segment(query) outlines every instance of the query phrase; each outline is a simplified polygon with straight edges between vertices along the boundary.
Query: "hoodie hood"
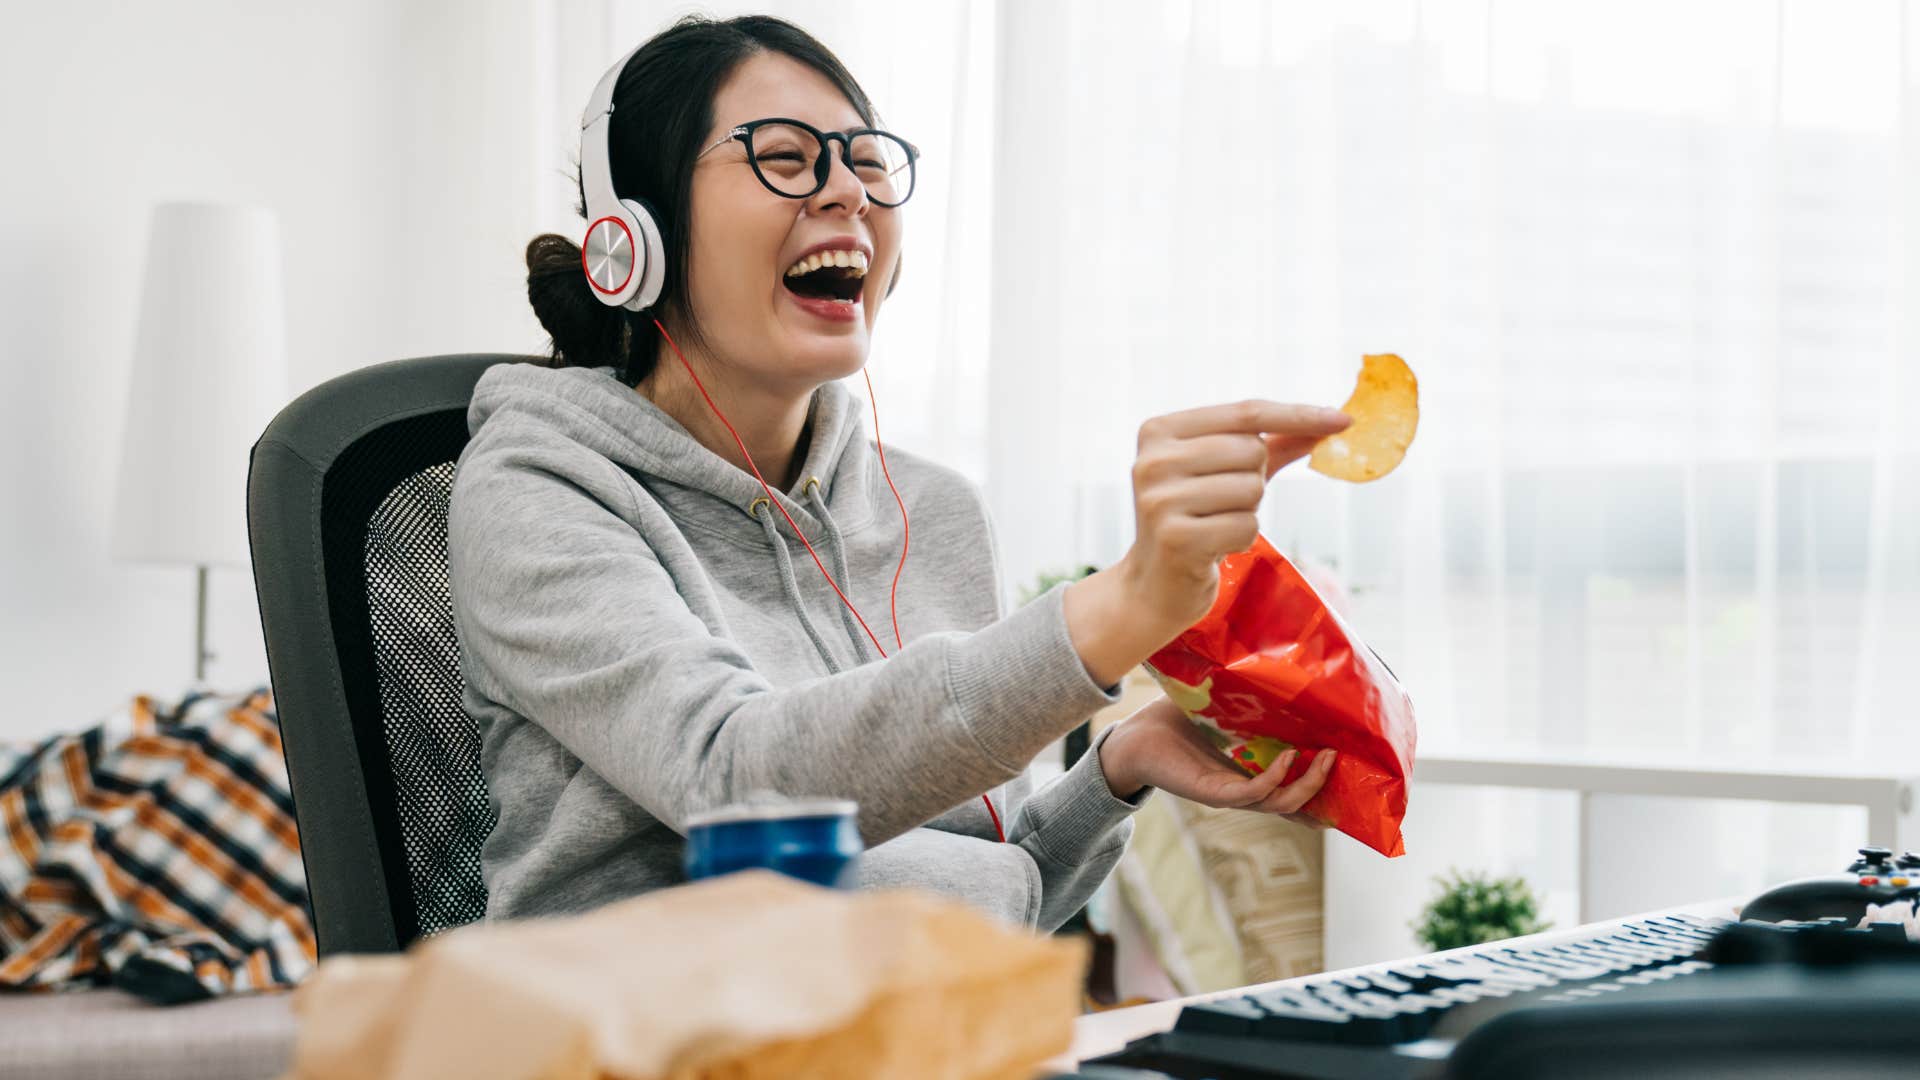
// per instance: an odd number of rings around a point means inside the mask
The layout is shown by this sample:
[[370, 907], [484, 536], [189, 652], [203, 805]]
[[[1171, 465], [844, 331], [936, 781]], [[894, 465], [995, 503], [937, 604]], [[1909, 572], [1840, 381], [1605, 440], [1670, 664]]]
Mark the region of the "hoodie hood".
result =
[[[549, 368], [532, 364], [501, 364], [487, 371], [477, 384], [467, 415], [470, 435], [495, 415], [511, 413], [549, 428], [564, 439], [588, 447], [633, 474], [678, 517], [711, 518], [719, 503], [736, 511], [751, 525], [754, 502], [766, 498], [758, 480], [699, 443], [681, 424], [640, 393], [615, 379], [612, 368]], [[778, 494], [785, 509], [811, 540], [819, 537], [827, 524], [815, 510], [805, 488], [814, 479], [840, 533], [853, 534], [871, 525], [875, 512], [875, 456], [867, 440], [861, 404], [837, 381], [816, 389], [809, 411], [809, 442], [793, 489]], [[791, 536], [786, 520], [775, 513], [779, 532]], [[740, 532], [741, 537], [758, 537], [758, 526]]]
[[[613, 377], [611, 368], [553, 368], [516, 364], [491, 368], [477, 384], [467, 418], [471, 434], [494, 418], [509, 418], [530, 437], [544, 435], [586, 448], [624, 470], [678, 523], [683, 533], [749, 552], [779, 584], [778, 594], [830, 673], [883, 657], [883, 650], [835, 595], [826, 613], [806, 601], [813, 586], [810, 559], [819, 557], [843, 589], [852, 579], [848, 547], [864, 540], [887, 542], [870, 528], [876, 512], [868, 460], [877, 460], [866, 441], [855, 399], [837, 382], [816, 389], [809, 410], [810, 439], [793, 490], [776, 493], [787, 514], [772, 511], [759, 481], [711, 451], [653, 402]], [[789, 548], [796, 526], [815, 555], [797, 558]], [[838, 622], [848, 644], [834, 645], [839, 635], [824, 628]]]

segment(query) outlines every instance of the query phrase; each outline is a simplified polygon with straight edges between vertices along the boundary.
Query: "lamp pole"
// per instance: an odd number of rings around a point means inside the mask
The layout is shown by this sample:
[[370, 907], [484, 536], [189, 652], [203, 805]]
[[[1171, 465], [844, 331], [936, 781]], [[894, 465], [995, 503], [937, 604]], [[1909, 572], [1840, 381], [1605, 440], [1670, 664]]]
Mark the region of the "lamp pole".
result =
[[195, 651], [195, 685], [206, 686], [206, 664], [216, 656], [207, 647], [207, 606], [209, 567], [200, 563], [196, 568], [197, 585]]

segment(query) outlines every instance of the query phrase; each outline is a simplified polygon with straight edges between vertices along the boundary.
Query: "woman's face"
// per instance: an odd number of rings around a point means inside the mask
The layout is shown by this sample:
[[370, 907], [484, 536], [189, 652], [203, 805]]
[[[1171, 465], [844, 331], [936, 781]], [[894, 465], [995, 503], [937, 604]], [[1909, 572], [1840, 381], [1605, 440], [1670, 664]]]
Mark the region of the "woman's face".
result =
[[[714, 357], [764, 386], [800, 393], [861, 370], [868, 354], [870, 335], [900, 251], [900, 211], [873, 203], [840, 156], [840, 144], [830, 144], [832, 165], [825, 187], [807, 199], [784, 198], [765, 188], [748, 163], [745, 146], [735, 139], [697, 161], [692, 179], [688, 301]], [[766, 51], [743, 62], [717, 92], [713, 126], [702, 146], [718, 141], [735, 126], [769, 116], [797, 119], [828, 132], [867, 126], [853, 106], [823, 74], [782, 54]], [[851, 305], [804, 297], [788, 287], [787, 271], [824, 243], [846, 248], [850, 244], [866, 255], [868, 270]]]

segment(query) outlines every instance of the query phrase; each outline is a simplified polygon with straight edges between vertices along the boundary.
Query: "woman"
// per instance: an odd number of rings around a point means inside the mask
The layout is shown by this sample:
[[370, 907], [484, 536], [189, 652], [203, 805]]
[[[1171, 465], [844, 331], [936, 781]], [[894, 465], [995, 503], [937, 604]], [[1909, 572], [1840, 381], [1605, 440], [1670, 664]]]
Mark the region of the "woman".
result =
[[613, 82], [604, 153], [616, 194], [650, 203], [668, 252], [660, 296], [642, 313], [602, 302], [572, 241], [543, 235], [528, 247], [530, 301], [554, 340], [554, 366], [496, 366], [477, 385], [448, 524], [452, 583], [469, 710], [483, 730], [483, 766], [500, 814], [483, 856], [492, 917], [577, 911], [680, 881], [681, 827], [689, 814], [760, 792], [858, 801], [863, 885], [931, 887], [1016, 923], [1052, 930], [1083, 904], [1122, 852], [1132, 812], [1155, 786], [1213, 805], [1290, 815], [1320, 788], [1332, 753], [1287, 787], [1280, 767], [1249, 778], [1162, 699], [1108, 731], [1068, 774], [1033, 792], [1022, 776], [1033, 755], [1115, 698], [1122, 677], [1211, 606], [1219, 557], [1250, 545], [1265, 479], [1347, 421], [1334, 411], [1247, 401], [1146, 422], [1134, 471], [1138, 539], [1120, 563], [1003, 616], [992, 540], [981, 496], [955, 472], [897, 450], [881, 457], [842, 378], [862, 371], [874, 322], [898, 271], [914, 153], [882, 132], [866, 95], [827, 48], [779, 19], [683, 20], [635, 51]]

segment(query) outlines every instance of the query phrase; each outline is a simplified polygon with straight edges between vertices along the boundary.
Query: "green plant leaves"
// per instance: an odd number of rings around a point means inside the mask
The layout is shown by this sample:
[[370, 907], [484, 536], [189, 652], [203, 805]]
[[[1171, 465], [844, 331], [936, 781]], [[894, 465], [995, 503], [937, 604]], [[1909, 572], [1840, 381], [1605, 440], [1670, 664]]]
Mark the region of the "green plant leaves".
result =
[[1418, 940], [1433, 952], [1537, 933], [1552, 925], [1539, 918], [1539, 900], [1521, 877], [1495, 878], [1480, 870], [1466, 873], [1454, 869], [1448, 876], [1434, 879], [1439, 893], [1411, 926]]

